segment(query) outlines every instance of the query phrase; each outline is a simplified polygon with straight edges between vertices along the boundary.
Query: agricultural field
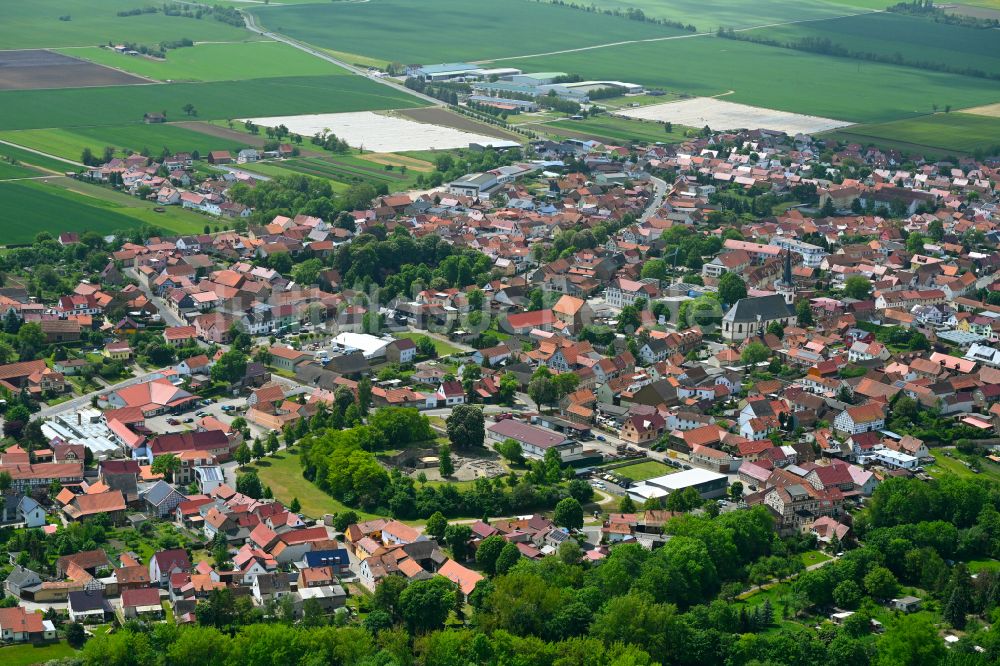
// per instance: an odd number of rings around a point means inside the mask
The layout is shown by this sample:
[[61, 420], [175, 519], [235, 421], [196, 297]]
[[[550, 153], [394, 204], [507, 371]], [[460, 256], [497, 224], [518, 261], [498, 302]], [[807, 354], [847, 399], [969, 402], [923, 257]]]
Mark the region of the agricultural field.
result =
[[0, 181], [3, 181], [15, 179], [32, 178], [44, 175], [40, 172], [31, 168], [17, 164], [13, 164], [0, 158]]
[[64, 49], [61, 53], [122, 70], [160, 81], [217, 81], [255, 79], [286, 76], [290, 74], [297, 76], [318, 76], [344, 74], [344, 70], [338, 66], [283, 43], [272, 41], [250, 41], [241, 43], [206, 43], [169, 51], [163, 60], [117, 53], [111, 49], [99, 47]]
[[339, 113], [249, 118], [253, 123], [261, 127], [277, 127], [282, 124], [292, 132], [308, 138], [327, 130], [354, 147], [367, 149], [377, 152], [391, 152], [412, 150], [466, 148], [471, 143], [488, 143], [497, 141], [494, 137], [472, 133], [440, 125], [416, 122], [407, 118], [367, 112]]
[[438, 63], [515, 56], [527, 53], [543, 53], [606, 43], [689, 34], [674, 28], [560, 6], [523, 0], [495, 0], [471, 3], [461, 0], [429, 0], [418, 3], [407, 0], [373, 0], [363, 3], [334, 3], [303, 5], [267, 6], [255, 5], [249, 9], [263, 26], [320, 47], [334, 49], [340, 52], [405, 63]]
[[[132, 42], [150, 45], [187, 38], [196, 41], [220, 41], [246, 39], [250, 34], [245, 29], [227, 24], [208, 16], [199, 19], [165, 15], [160, 13], [121, 17], [116, 13], [158, 3], [145, 3], [134, 0], [31, 0], [27, 2], [3, 2], [3, 17], [0, 21], [0, 42], [5, 49], [50, 48], [77, 46], [93, 46], [98, 44]], [[70, 20], [59, 20], [66, 16]]]
[[560, 134], [564, 131], [572, 138], [580, 136], [588, 136], [594, 139], [609, 143], [619, 142], [630, 143], [674, 143], [683, 141], [689, 128], [676, 124], [669, 133], [665, 131], [665, 124], [658, 122], [647, 122], [602, 114], [581, 120], [565, 119], [535, 124], [525, 124], [524, 128], [538, 132]]
[[688, 100], [621, 110], [619, 114], [632, 118], [656, 121], [668, 121], [694, 127], [708, 126], [713, 129], [724, 129], [759, 128], [781, 131], [791, 134], [826, 131], [850, 124], [832, 119], [786, 112], [740, 104], [714, 98], [696, 98]]
[[407, 170], [405, 174], [395, 166], [390, 170], [384, 165], [375, 164], [351, 155], [339, 155], [327, 157], [287, 159], [276, 165], [283, 170], [331, 180], [347, 184], [355, 182], [368, 182], [374, 185], [386, 184], [391, 192], [410, 188], [414, 185], [414, 181], [419, 172]]
[[928, 19], [892, 13], [878, 13], [807, 23], [777, 26], [748, 31], [745, 35], [787, 43], [805, 39], [828, 39], [834, 45], [841, 46], [851, 51], [877, 54], [882, 57], [895, 58], [908, 65], [918, 66], [922, 63], [950, 67], [957, 71], [973, 68], [991, 75], [1000, 75], [1000, 31], [969, 28], [938, 23]]
[[196, 233], [201, 231], [205, 223], [216, 221], [175, 207], [168, 207], [164, 213], [155, 213], [153, 205], [130, 196], [66, 178], [43, 182], [35, 181], [0, 181], [0, 198], [4, 203], [4, 214], [0, 219], [0, 236], [5, 244], [30, 243], [39, 231], [49, 231], [54, 235], [69, 230], [90, 230], [105, 234], [146, 224], [151, 224], [176, 233]]
[[142, 152], [145, 148], [154, 156], [158, 155], [165, 149], [172, 153], [197, 151], [204, 157], [212, 150], [229, 150], [245, 148], [250, 144], [216, 137], [172, 124], [157, 124], [151, 125], [140, 124], [105, 127], [81, 127], [65, 129], [46, 129], [0, 132], [0, 139], [67, 159], [79, 160], [84, 149], [89, 147], [95, 155], [100, 155], [106, 146], [114, 147], [119, 154], [129, 151]]
[[78, 171], [81, 167], [66, 162], [2, 143], [0, 143], [0, 159], [9, 163], [13, 161], [21, 165], [39, 169], [46, 172], [63, 173], [69, 171]]
[[79, 87], [141, 84], [149, 81], [120, 71], [63, 54], [45, 50], [10, 50], [0, 52], [0, 90], [10, 90]]
[[601, 49], [597, 52], [568, 53], [550, 56], [521, 58], [505, 61], [505, 65], [532, 71], [562, 71], [578, 73], [589, 79], [620, 79], [626, 74], [638, 84], [696, 95], [709, 96], [726, 94], [725, 101], [853, 122], [884, 122], [930, 112], [934, 104], [959, 108], [1000, 102], [1000, 82], [884, 64], [830, 57], [711, 37], [696, 38], [623, 45]]
[[[421, 106], [426, 103], [405, 93], [343, 71], [337, 75], [317, 77], [285, 77], [202, 83], [184, 83], [119, 87], [52, 90], [0, 91], [0, 130], [93, 126], [116, 126], [142, 123], [143, 113], [166, 111], [168, 121], [191, 119], [206, 120], [289, 114], [348, 112]], [[189, 103], [195, 106], [195, 116], [186, 116], [183, 107]]]
[[850, 126], [834, 133], [837, 139], [865, 144], [872, 143], [915, 153], [927, 152], [942, 155], [950, 153], [971, 153], [979, 149], [989, 152], [1000, 144], [1000, 118], [953, 112], [947, 114], [943, 113], [879, 124]]
[[818, 0], [759, 0], [749, 4], [744, 0], [718, 0], [711, 2], [702, 2], [698, 0], [594, 0], [593, 4], [602, 9], [616, 9], [624, 11], [633, 8], [642, 10], [646, 16], [671, 20], [695, 25], [700, 32], [712, 32], [720, 27], [737, 29], [752, 26], [791, 21], [813, 20], [875, 9], [883, 9], [892, 2], [888, 0], [845, 0], [841, 2]]

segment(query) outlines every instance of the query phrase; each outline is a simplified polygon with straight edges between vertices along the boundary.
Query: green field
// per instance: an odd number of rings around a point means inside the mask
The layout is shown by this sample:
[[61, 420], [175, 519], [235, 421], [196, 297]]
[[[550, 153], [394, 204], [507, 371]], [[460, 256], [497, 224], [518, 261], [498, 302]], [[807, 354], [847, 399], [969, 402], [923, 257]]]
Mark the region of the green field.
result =
[[160, 81], [215, 81], [255, 79], [292, 75], [299, 76], [318, 76], [343, 74], [344, 70], [338, 66], [283, 43], [271, 41], [253, 41], [242, 43], [207, 43], [169, 51], [165, 60], [120, 54], [110, 49], [97, 47], [66, 49], [60, 51], [67, 55], [88, 60]]
[[417, 3], [410, 0], [371, 0], [370, 2], [248, 7], [266, 27], [315, 45], [347, 53], [400, 62], [428, 64], [548, 52], [614, 42], [688, 34], [670, 27], [588, 12], [563, 6], [517, 0], [496, 0], [473, 2], [462, 0], [427, 0]]
[[52, 158], [41, 155], [16, 147], [0, 143], [0, 157], [4, 157], [7, 160], [15, 160], [21, 164], [46, 170], [61, 173], [68, 171], [78, 171], [80, 167]]
[[[462, 353], [461, 349], [444, 341], [431, 337], [431, 341], [433, 342], [439, 358]], [[418, 332], [405, 332], [403, 333], [396, 333], [392, 335], [396, 338], [406, 338], [414, 340], [425, 336], [425, 334]]]
[[[327, 513], [334, 513], [349, 510], [347, 506], [325, 493], [303, 477], [298, 454], [281, 451], [275, 455], [267, 457], [251, 465], [247, 466], [246, 470], [255, 469], [263, 484], [270, 486], [275, 498], [288, 506], [293, 498], [298, 498], [301, 505], [302, 514], [308, 517], [318, 519]], [[362, 521], [378, 517], [353, 508]]]
[[[0, 42], [4, 49], [47, 48], [74, 46], [92, 46], [109, 42], [118, 43], [127, 41], [150, 45], [186, 38], [196, 41], [244, 40], [251, 34], [244, 29], [229, 25], [207, 16], [200, 19], [166, 16], [161, 13], [122, 17], [117, 17], [117, 12], [161, 3], [117, 0], [30, 0], [4, 2], [0, 22]], [[63, 16], [70, 16], [70, 21], [58, 20]]]
[[505, 65], [531, 71], [559, 71], [576, 72], [589, 79], [626, 79], [649, 86], [698, 95], [715, 95], [734, 90], [724, 100], [856, 122], [881, 122], [930, 112], [932, 104], [962, 108], [1000, 100], [1000, 82], [977, 79], [892, 65], [829, 57], [713, 37], [696, 37], [688, 39], [624, 45], [592, 51], [508, 60]]
[[188, 120], [181, 108], [189, 102], [196, 107], [197, 119], [206, 120], [244, 117], [374, 110], [423, 106], [424, 102], [404, 93], [345, 71], [342, 75], [318, 77], [289, 77], [226, 82], [165, 84], [50, 90], [0, 91], [0, 130], [90, 126], [114, 126], [141, 122], [144, 113], [166, 111], [168, 120]]
[[248, 144], [220, 138], [171, 124], [158, 124], [150, 125], [138, 124], [113, 127], [80, 127], [68, 129], [43, 129], [0, 132], [0, 139], [72, 160], [80, 160], [83, 148], [90, 148], [96, 155], [100, 155], [106, 146], [114, 147], [119, 154], [125, 150], [139, 152], [146, 148], [156, 157], [165, 147], [171, 152], [189, 152], [197, 150], [204, 157], [212, 150], [234, 150], [245, 148]]
[[0, 662], [7, 666], [29, 666], [53, 660], [77, 656], [78, 652], [71, 647], [64, 641], [59, 642], [42, 645], [13, 645], [0, 648]]
[[628, 479], [634, 482], [643, 481], [653, 478], [673, 473], [676, 469], [658, 461], [652, 460], [645, 460], [645, 461], [613, 469], [608, 471], [617, 476]]
[[88, 230], [104, 234], [145, 224], [152, 224], [177, 233], [199, 233], [207, 221], [215, 225], [216, 221], [176, 207], [168, 207], [164, 213], [155, 213], [153, 204], [97, 186], [61, 178], [59, 183], [31, 181], [0, 182], [0, 199], [3, 203], [4, 214], [0, 218], [0, 233], [4, 244], [30, 243], [39, 231], [48, 231], [55, 235], [68, 230]]
[[971, 153], [978, 148], [988, 151], [1000, 144], [1000, 118], [954, 113], [942, 113], [886, 123], [869, 125], [856, 125], [834, 132], [833, 136], [841, 140], [866, 144], [870, 143], [915, 153], [923, 151], [940, 155], [948, 153]]
[[895, 58], [908, 65], [928, 63], [932, 66], [941, 64], [959, 71], [970, 67], [994, 75], [1000, 73], [1000, 31], [969, 28], [934, 22], [928, 19], [892, 13], [879, 13], [808, 23], [778, 26], [749, 31], [746, 35], [786, 42], [794, 42], [805, 38], [825, 39], [850, 51], [876, 54], [882, 57]]
[[0, 158], [0, 181], [22, 178], [27, 178], [45, 175], [34, 169], [5, 161]]
[[674, 126], [669, 134], [662, 123], [619, 118], [606, 115], [600, 115], [582, 120], [560, 120], [535, 126], [527, 125], [529, 129], [542, 132], [551, 131], [557, 134], [560, 129], [589, 135], [596, 139], [607, 142], [676, 143], [685, 140], [688, 128], [678, 125]]
[[1000, 482], [1000, 467], [981, 459], [977, 461], [982, 472], [976, 474], [960, 460], [953, 456], [946, 456], [943, 451], [934, 450], [933, 454], [936, 462], [932, 465], [924, 465], [925, 470], [933, 476], [938, 477], [946, 475], [952, 475], [967, 479], [976, 478], [985, 478]]
[[720, 27], [727, 28], [739, 28], [788, 21], [810, 20], [838, 16], [868, 9], [881, 9], [892, 3], [887, 0], [847, 0], [841, 3], [827, 2], [820, 0], [759, 0], [749, 3], [744, 0], [714, 0], [710, 3], [697, 0], [594, 0], [593, 4], [600, 8], [627, 10], [631, 8], [641, 9], [647, 16], [672, 20], [694, 25], [701, 31], [713, 31]]

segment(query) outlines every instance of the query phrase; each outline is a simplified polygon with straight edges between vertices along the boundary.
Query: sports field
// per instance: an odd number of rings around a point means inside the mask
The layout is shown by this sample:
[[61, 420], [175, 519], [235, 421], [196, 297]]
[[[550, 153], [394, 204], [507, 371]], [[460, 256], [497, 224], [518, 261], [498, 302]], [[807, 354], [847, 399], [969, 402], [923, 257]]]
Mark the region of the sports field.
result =
[[[158, 6], [163, 4], [133, 0], [12, 0], [3, 2], [0, 12], [0, 42], [4, 49], [39, 48], [53, 48], [71, 46], [93, 46], [98, 44], [132, 42], [149, 45], [186, 38], [196, 41], [217, 41], [246, 39], [251, 34], [242, 27], [236, 27], [207, 16], [199, 19], [176, 16], [165, 16], [162, 12], [122, 17], [117, 16], [117, 12], [153, 5]], [[59, 20], [67, 16], [70, 20]]]
[[914, 153], [926, 150], [939, 155], [947, 153], [972, 153], [978, 149], [988, 152], [995, 151], [1000, 144], [1000, 118], [952, 112], [947, 114], [943, 113], [886, 123], [866, 125], [855, 125], [835, 132], [834, 136], [840, 139], [864, 144], [871, 143], [887, 146]]
[[142, 152], [145, 148], [154, 156], [158, 155], [166, 148], [170, 153], [198, 151], [204, 157], [212, 150], [229, 150], [247, 148], [249, 144], [244, 144], [169, 124], [159, 124], [151, 125], [140, 124], [120, 126], [82, 127], [64, 129], [41, 129], [0, 132], [0, 139], [57, 156], [79, 161], [84, 148], [90, 148], [95, 155], [100, 155], [106, 146], [114, 147], [119, 155], [123, 151]]
[[[198, 119], [202, 120], [287, 114], [344, 112], [421, 106], [425, 103], [405, 93], [343, 71], [339, 75], [316, 77], [285, 77], [202, 83], [184, 83], [102, 88], [14, 91], [0, 92], [0, 130], [90, 126], [114, 126], [142, 122], [143, 113], [166, 111], [168, 120]], [[188, 103], [195, 105], [197, 118], [187, 117], [181, 108]]]
[[252, 79], [287, 76], [319, 76], [344, 74], [342, 68], [283, 43], [271, 41], [252, 41], [241, 43], [207, 43], [169, 51], [165, 60], [121, 54], [107, 48], [98, 47], [65, 49], [59, 52], [160, 81], [218, 81]]
[[958, 71], [970, 68], [993, 74], [1000, 74], [1000, 30], [986, 30], [936, 23], [928, 19], [892, 13], [881, 13], [815, 22], [778, 26], [749, 31], [747, 35], [785, 42], [795, 42], [802, 39], [827, 40], [852, 52], [873, 53], [885, 58], [896, 58], [906, 65], [931, 67], [944, 65]]
[[830, 57], [711, 37], [697, 37], [688, 39], [625, 45], [590, 51], [504, 61], [504, 65], [531, 71], [557, 71], [576, 72], [589, 79], [619, 79], [626, 75], [637, 83], [697, 95], [711, 96], [733, 91], [724, 97], [726, 101], [854, 122], [883, 122], [930, 112], [932, 104], [949, 105], [955, 109], [1000, 101], [1000, 82], [884, 64]]
[[643, 481], [660, 476], [675, 473], [676, 469], [658, 461], [652, 460], [647, 460], [611, 470], [614, 474], [623, 478], [629, 479], [634, 482]]
[[615, 42], [687, 34], [674, 28], [544, 3], [521, 0], [495, 0], [472, 2], [465, 0], [371, 0], [370, 2], [248, 7], [265, 27], [324, 48], [399, 62], [428, 64], [549, 52]]

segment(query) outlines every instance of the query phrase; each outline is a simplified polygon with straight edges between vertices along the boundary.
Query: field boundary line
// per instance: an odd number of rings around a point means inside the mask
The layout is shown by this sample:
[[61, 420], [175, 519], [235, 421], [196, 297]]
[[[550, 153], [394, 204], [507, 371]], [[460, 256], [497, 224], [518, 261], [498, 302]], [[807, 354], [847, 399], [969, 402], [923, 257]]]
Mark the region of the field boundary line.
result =
[[82, 163], [58, 156], [12, 142], [6, 140], [0, 139], [0, 144], [6, 145], [15, 148], [66, 163], [74, 166], [81, 167], [87, 166]]

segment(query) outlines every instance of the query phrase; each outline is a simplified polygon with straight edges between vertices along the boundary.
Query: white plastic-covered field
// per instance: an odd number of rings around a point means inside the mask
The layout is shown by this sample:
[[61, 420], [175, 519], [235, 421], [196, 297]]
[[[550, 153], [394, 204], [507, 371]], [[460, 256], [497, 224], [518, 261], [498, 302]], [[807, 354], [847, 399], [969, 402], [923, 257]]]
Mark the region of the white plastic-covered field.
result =
[[472, 143], [497, 145], [505, 142], [493, 137], [394, 116], [381, 115], [373, 112], [337, 113], [255, 118], [248, 119], [262, 127], [276, 127], [283, 124], [292, 132], [307, 138], [326, 130], [347, 142], [350, 146], [376, 152], [395, 152], [440, 149], [466, 148]]
[[793, 113], [735, 103], [713, 98], [696, 98], [686, 100], [619, 110], [619, 115], [635, 118], [680, 124], [699, 128], [707, 126], [714, 130], [749, 129], [765, 129], [785, 132], [789, 134], [821, 132], [846, 126], [850, 123], [828, 118]]

